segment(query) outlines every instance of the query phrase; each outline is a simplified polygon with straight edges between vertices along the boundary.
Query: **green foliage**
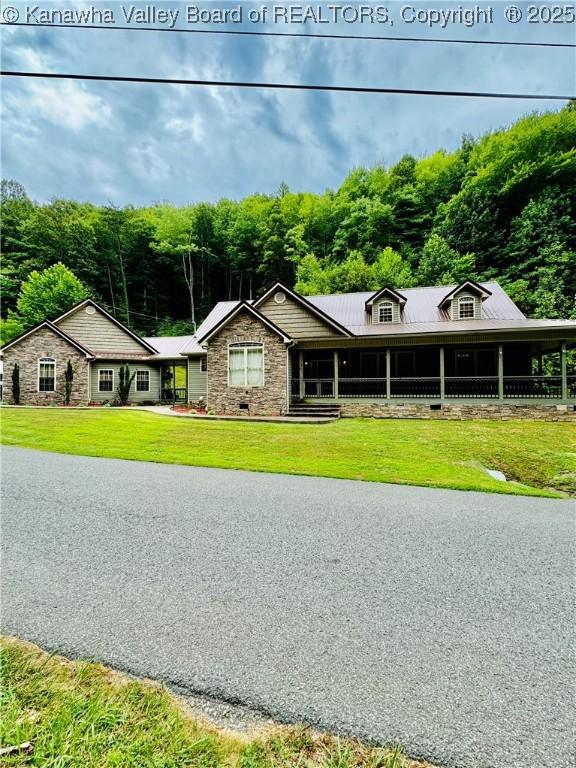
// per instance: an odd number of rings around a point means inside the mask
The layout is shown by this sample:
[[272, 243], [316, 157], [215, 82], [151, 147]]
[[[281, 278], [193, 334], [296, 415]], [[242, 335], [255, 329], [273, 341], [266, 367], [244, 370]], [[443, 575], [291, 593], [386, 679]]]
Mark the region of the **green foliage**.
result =
[[65, 404], [68, 405], [70, 404], [71, 396], [73, 387], [74, 373], [74, 369], [70, 359], [68, 359], [66, 368], [65, 373]]
[[47, 318], [53, 319], [84, 299], [89, 295], [86, 288], [70, 270], [61, 263], [56, 264], [39, 272], [34, 270], [22, 285], [16, 304], [18, 313], [24, 327], [30, 327]]
[[[4, 182], [1, 193], [2, 223], [1, 241], [4, 318], [16, 310], [19, 292], [30, 274], [60, 263], [69, 269], [115, 315], [150, 335], [160, 333], [168, 316], [188, 323], [192, 330], [218, 300], [253, 299], [278, 278], [308, 294], [350, 290], [375, 290], [386, 283], [398, 288], [414, 285], [452, 283], [471, 277], [480, 280], [496, 279], [512, 289], [522, 311], [538, 317], [573, 315], [576, 272], [576, 112], [572, 103], [559, 111], [529, 115], [509, 127], [475, 139], [465, 136], [456, 152], [439, 151], [424, 159], [406, 155], [391, 167], [355, 168], [337, 189], [318, 194], [292, 192], [284, 183], [273, 195], [253, 194], [240, 201], [222, 200], [179, 207], [163, 203], [143, 209], [103, 207], [57, 199], [41, 206], [31, 201], [17, 182]], [[49, 306], [32, 311], [33, 317], [51, 315]]]
[[131, 374], [128, 364], [120, 365], [118, 378], [119, 380], [117, 388], [118, 398], [121, 405], [124, 406], [129, 402], [130, 388], [135, 376], [135, 372]]
[[10, 312], [8, 318], [4, 319], [0, 318], [0, 347], [12, 339], [19, 335], [24, 329], [21, 321], [17, 316]]
[[13, 367], [11, 376], [12, 394], [13, 402], [16, 406], [20, 404], [20, 369], [18, 363], [15, 363]]

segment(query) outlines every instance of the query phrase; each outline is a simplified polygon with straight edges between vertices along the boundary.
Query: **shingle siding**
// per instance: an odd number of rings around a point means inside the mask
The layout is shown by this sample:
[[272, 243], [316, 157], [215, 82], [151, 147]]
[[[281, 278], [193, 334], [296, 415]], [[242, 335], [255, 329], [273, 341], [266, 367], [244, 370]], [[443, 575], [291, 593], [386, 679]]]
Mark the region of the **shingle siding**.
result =
[[265, 303], [258, 307], [258, 310], [289, 336], [295, 339], [333, 337], [341, 337], [330, 325], [319, 318], [312, 312], [301, 305], [287, 295], [285, 303], [277, 304], [272, 295]]
[[205, 357], [190, 357], [188, 360], [188, 402], [193, 403], [206, 402], [207, 392], [207, 372], [201, 370], [202, 366], [202, 361], [206, 359]]
[[108, 353], [114, 353], [132, 355], [143, 355], [150, 354], [143, 345], [116, 325], [97, 309], [92, 315], [86, 312], [87, 307], [79, 307], [77, 310], [57, 323], [62, 330], [96, 355]]

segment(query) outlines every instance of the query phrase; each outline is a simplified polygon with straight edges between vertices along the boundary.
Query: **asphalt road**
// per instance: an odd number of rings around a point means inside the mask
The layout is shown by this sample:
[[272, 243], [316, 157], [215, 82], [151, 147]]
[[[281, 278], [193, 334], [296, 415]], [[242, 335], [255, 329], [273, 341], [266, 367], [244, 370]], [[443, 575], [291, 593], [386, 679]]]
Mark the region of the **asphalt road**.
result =
[[570, 501], [543, 500], [333, 480], [172, 466], [66, 456], [9, 448], [3, 449], [2, 564], [2, 630], [72, 655], [96, 658], [114, 666], [258, 709], [280, 719], [305, 721], [318, 726], [383, 742], [398, 741], [411, 753], [442, 765], [481, 768], [566, 768], [573, 765], [573, 644], [574, 504]]

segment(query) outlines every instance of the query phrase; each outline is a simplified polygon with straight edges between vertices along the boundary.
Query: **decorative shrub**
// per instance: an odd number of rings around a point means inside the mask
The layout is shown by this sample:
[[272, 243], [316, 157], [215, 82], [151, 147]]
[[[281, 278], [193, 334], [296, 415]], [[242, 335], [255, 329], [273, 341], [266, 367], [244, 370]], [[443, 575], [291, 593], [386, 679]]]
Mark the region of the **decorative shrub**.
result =
[[70, 359], [68, 359], [67, 365], [65, 373], [65, 406], [70, 404], [73, 385], [74, 373], [74, 369]]
[[13, 368], [12, 373], [12, 393], [13, 401], [15, 405], [20, 405], [20, 372], [19, 365], [16, 363]]
[[118, 398], [122, 407], [128, 403], [131, 384], [135, 376], [135, 372], [131, 374], [128, 364], [120, 365], [119, 374], [119, 381], [117, 389]]

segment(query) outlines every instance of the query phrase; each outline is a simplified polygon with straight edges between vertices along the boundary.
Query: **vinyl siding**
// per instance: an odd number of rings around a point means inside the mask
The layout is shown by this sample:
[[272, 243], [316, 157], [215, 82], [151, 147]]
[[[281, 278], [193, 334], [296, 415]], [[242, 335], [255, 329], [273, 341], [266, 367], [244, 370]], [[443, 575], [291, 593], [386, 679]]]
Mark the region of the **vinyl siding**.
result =
[[450, 315], [452, 320], [460, 320], [459, 315], [458, 300], [464, 297], [474, 299], [474, 319], [482, 319], [482, 302], [479, 297], [467, 292], [462, 292], [452, 297], [450, 304]]
[[379, 300], [372, 305], [372, 323], [374, 324], [387, 325], [383, 323], [379, 323], [378, 317], [379, 307], [382, 303], [392, 303], [392, 315], [393, 317], [392, 322], [396, 323], [400, 322], [401, 316], [399, 303], [390, 299], [382, 299], [381, 301]]
[[[94, 402], [112, 401], [118, 398], [117, 390], [119, 379], [119, 371], [121, 364], [117, 362], [111, 362], [100, 361], [91, 363], [90, 380], [91, 401]], [[160, 368], [145, 364], [135, 363], [129, 364], [130, 373], [135, 374], [137, 370], [148, 370], [150, 373], [150, 392], [136, 392], [136, 376], [131, 384], [130, 397], [130, 402], [157, 401], [160, 399]], [[113, 392], [98, 392], [98, 371], [102, 369], [112, 369], [114, 373]]]
[[201, 357], [188, 357], [188, 402], [198, 402], [201, 398], [206, 402], [207, 392], [207, 373], [201, 370]]
[[150, 353], [133, 338], [116, 325], [97, 309], [94, 314], [86, 314], [86, 307], [80, 307], [79, 309], [59, 322], [57, 326], [96, 355], [104, 353], [120, 353], [145, 355]]
[[272, 296], [265, 303], [258, 307], [258, 310], [289, 336], [294, 339], [342, 337], [339, 333], [322, 320], [288, 296], [283, 304], [277, 304]]

